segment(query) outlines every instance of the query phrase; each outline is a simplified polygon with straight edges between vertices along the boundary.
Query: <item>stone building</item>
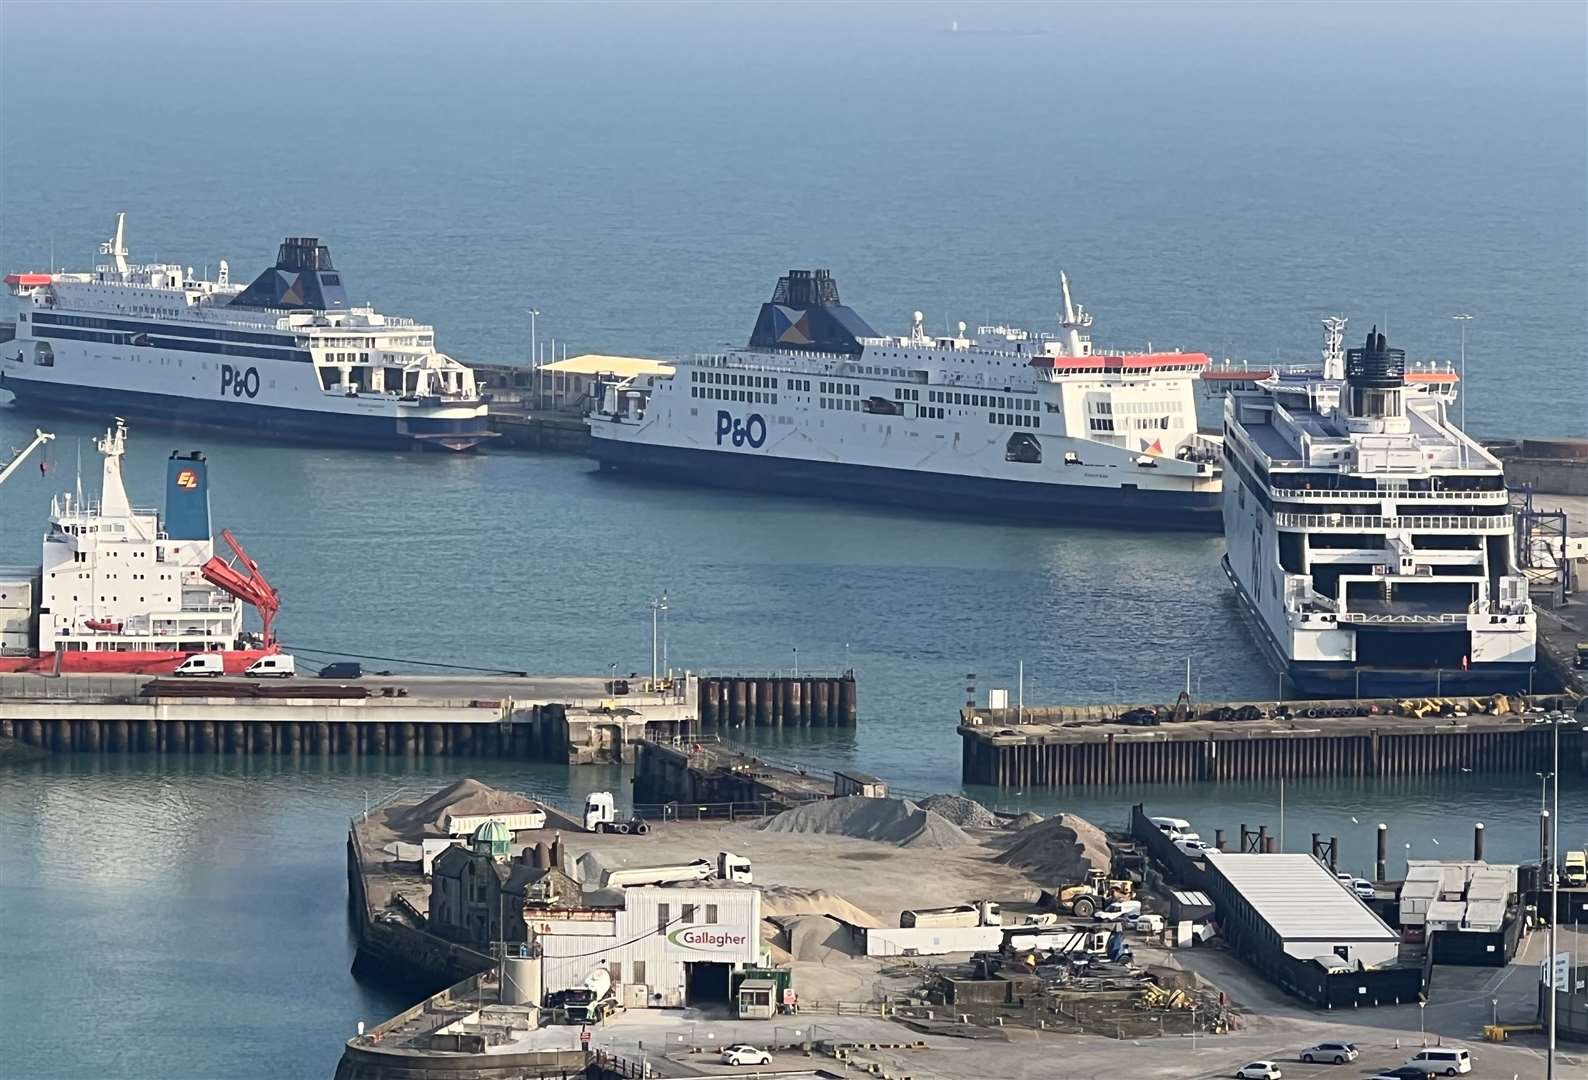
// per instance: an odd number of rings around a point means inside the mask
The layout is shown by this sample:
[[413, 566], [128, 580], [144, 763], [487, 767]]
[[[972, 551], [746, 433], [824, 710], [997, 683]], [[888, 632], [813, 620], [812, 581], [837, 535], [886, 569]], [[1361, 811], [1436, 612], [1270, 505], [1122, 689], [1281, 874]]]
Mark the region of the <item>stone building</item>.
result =
[[536, 847], [526, 848], [517, 860], [511, 857], [512, 835], [501, 823], [492, 821], [479, 826], [466, 846], [450, 847], [435, 858], [432, 868], [428, 923], [431, 930], [443, 937], [483, 949], [495, 942], [526, 942], [528, 937], [524, 911], [527, 904], [539, 908], [581, 904], [582, 896], [578, 883], [557, 869], [537, 863], [553, 861], [537, 855]]

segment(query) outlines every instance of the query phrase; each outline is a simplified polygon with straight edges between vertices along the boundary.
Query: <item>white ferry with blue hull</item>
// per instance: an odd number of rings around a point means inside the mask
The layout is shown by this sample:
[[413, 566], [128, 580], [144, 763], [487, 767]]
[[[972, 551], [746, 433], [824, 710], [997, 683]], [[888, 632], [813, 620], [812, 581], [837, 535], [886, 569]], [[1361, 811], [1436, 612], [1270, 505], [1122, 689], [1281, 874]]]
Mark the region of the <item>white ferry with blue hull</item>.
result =
[[1345, 319], [1328, 319], [1322, 374], [1299, 378], [1275, 377], [1227, 398], [1225, 420], [1224, 567], [1269, 656], [1303, 696], [1330, 697], [1434, 695], [1527, 689], [1535, 656], [1536, 623], [1525, 578], [1516, 567], [1514, 521], [1500, 461], [1448, 419], [1449, 395], [1407, 385], [1404, 351], [1390, 348], [1376, 328], [1361, 349], [1342, 350]]
[[1095, 350], [1086, 330], [1092, 317], [1071, 302], [1067, 279], [1060, 275], [1064, 306], [1059, 333], [1039, 333], [999, 325], [929, 337], [919, 311], [908, 336], [881, 336], [839, 299], [835, 281], [820, 271], [792, 271], [780, 280], [771, 300], [762, 307], [747, 348], [678, 361], [671, 374], [611, 384], [592, 414], [593, 454], [605, 469], [738, 489], [843, 499], [966, 515], [1077, 525], [1133, 525], [1161, 529], [1218, 530], [1221, 484], [1217, 439], [1197, 432], [1192, 382], [1209, 361], [1200, 353]]
[[124, 215], [118, 214], [115, 236], [100, 248], [107, 259], [89, 273], [13, 273], [4, 278], [12, 294], [30, 301], [17, 317], [13, 339], [0, 346], [0, 383], [24, 408], [101, 415], [112, 414], [172, 426], [215, 429], [316, 443], [375, 447], [469, 449], [492, 435], [471, 369], [434, 349], [434, 328], [352, 304], [327, 247], [314, 238], [287, 238], [274, 264], [245, 288], [232, 283], [224, 260], [214, 281], [202, 279], [177, 264], [131, 265], [124, 243]]

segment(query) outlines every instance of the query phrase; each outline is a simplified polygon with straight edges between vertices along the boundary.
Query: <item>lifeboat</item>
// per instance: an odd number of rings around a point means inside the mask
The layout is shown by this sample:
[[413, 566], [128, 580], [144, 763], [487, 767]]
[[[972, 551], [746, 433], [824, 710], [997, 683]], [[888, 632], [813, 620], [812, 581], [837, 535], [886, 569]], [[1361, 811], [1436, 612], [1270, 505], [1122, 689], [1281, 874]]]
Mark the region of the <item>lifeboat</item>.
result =
[[115, 633], [121, 632], [123, 623], [106, 619], [88, 619], [83, 623], [87, 629], [100, 632]]

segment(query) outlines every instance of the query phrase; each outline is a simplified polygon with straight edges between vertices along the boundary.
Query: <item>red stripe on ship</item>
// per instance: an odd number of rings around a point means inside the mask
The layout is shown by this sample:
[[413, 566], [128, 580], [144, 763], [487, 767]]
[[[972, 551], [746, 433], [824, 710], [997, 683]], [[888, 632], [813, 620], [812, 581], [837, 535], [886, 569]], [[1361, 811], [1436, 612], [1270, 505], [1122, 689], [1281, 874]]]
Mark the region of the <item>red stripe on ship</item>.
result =
[[[193, 652], [170, 650], [118, 651], [69, 650], [63, 654], [61, 671], [66, 673], [169, 675]], [[25, 672], [52, 672], [54, 668], [54, 653], [44, 653], [35, 657], [0, 656], [0, 673]], [[240, 674], [257, 659], [278, 652], [280, 648], [273, 646], [262, 649], [220, 651], [214, 654], [222, 657], [226, 675]]]

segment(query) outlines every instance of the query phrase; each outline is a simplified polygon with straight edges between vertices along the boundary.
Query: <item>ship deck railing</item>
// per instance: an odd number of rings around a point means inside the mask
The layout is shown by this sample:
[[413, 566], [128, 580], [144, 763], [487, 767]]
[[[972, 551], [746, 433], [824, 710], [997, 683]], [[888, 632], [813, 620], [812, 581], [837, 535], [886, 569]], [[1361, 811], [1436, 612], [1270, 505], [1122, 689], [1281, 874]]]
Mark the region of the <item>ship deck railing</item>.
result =
[[1271, 488], [1271, 497], [1283, 500], [1336, 502], [1356, 500], [1438, 500], [1455, 502], [1488, 500], [1506, 502], [1507, 494], [1504, 489], [1478, 490], [1417, 490], [1400, 487], [1379, 485], [1371, 488], [1355, 489], [1342, 488], [1338, 489], [1316, 488], [1301, 489], [1285, 488]]
[[1283, 529], [1325, 530], [1347, 530], [1351, 531], [1378, 530], [1392, 531], [1461, 530], [1472, 532], [1512, 531], [1511, 515], [1405, 515], [1390, 517], [1373, 515], [1275, 513], [1274, 518], [1275, 527]]

